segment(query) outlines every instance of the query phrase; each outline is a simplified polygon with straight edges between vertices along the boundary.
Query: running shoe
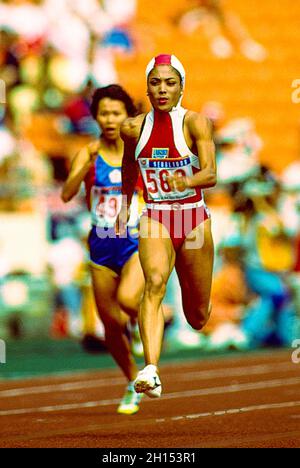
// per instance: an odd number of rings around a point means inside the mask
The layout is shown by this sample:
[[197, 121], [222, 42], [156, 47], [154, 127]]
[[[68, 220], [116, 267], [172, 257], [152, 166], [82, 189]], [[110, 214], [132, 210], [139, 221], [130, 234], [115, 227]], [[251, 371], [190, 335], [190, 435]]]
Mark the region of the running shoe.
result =
[[154, 365], [147, 365], [143, 370], [138, 373], [137, 377], [134, 382], [134, 387], [136, 392], [140, 394], [145, 393], [148, 397], [153, 398], [158, 398], [161, 396], [162, 388], [161, 382], [157, 372], [157, 367]]
[[117, 412], [117, 413], [121, 414], [130, 415], [134, 414], [139, 411], [139, 405], [143, 394], [139, 394], [135, 392], [134, 386], [133, 382], [129, 382], [124, 395], [118, 407]]

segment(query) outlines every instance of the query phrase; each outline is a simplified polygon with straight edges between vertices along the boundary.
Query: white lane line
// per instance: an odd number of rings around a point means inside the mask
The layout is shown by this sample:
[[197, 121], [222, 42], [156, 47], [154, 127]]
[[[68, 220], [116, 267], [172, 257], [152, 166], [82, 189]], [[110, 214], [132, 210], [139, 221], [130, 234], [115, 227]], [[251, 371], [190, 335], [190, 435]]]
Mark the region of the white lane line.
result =
[[[218, 377], [236, 377], [246, 375], [258, 375], [276, 372], [289, 372], [294, 370], [290, 363], [280, 363], [282, 364], [256, 365], [246, 367], [224, 368], [220, 369], [197, 371], [199, 372], [180, 372], [168, 377], [169, 380], [178, 380], [179, 375], [181, 381], [190, 381], [210, 379]], [[5, 390], [0, 391], [0, 398], [16, 397], [19, 396], [37, 394], [59, 392], [59, 391], [64, 392], [89, 388], [94, 388], [112, 386], [125, 385], [125, 378], [106, 378], [104, 379], [96, 379], [91, 381], [67, 382], [59, 384], [52, 384], [40, 386], [23, 387]]]
[[[162, 423], [172, 421], [196, 419], [207, 417], [215, 416], [219, 416], [243, 413], [257, 411], [274, 409], [291, 408], [300, 406], [300, 401], [288, 401], [290, 402], [285, 402], [269, 404], [256, 405], [239, 408], [235, 408], [215, 411], [203, 413], [193, 414], [188, 415], [165, 418], [156, 419], [156, 423]], [[294, 415], [290, 417], [295, 417]]]
[[[0, 376], [0, 384], [9, 382], [13, 383], [17, 380], [23, 380], [27, 381], [30, 380], [34, 380], [38, 381], [51, 378], [52, 380], [57, 381], [63, 380], [67, 378], [83, 378], [91, 374], [95, 374], [101, 372], [101, 369], [92, 368], [85, 371], [81, 370], [77, 371], [78, 370], [73, 370], [61, 371], [59, 370], [51, 372], [51, 371], [45, 374], [41, 374], [40, 372], [36, 371], [30, 371], [22, 373], [14, 372], [9, 373], [7, 377]], [[114, 368], [106, 368], [105, 371], [114, 373]]]
[[182, 397], [205, 396], [203, 395], [226, 393], [233, 393], [241, 391], [256, 390], [270, 388], [280, 387], [284, 387], [290, 385], [296, 385], [300, 384], [300, 380], [299, 376], [294, 378], [284, 379], [277, 379], [238, 384], [233, 384], [226, 386], [214, 387], [195, 390], [190, 390], [183, 392], [179, 392], [169, 393], [165, 395], [168, 399], [178, 398], [179, 393]]
[[41, 386], [25, 387], [0, 391], [0, 398], [14, 397], [18, 396], [27, 395], [37, 394], [58, 392], [59, 391], [64, 392], [74, 390], [80, 390], [88, 388], [108, 387], [126, 384], [125, 378], [121, 377], [122, 378], [100, 379], [90, 381], [70, 382], [58, 384], [53, 384]]
[[[278, 379], [249, 383], [229, 385], [225, 386], [211, 387], [202, 389], [169, 393], [164, 394], [162, 401], [164, 400], [188, 397], [199, 397], [208, 395], [236, 393], [236, 392], [271, 388], [284, 387], [291, 385], [300, 385], [300, 378], [290, 378], [288, 379]], [[120, 399], [112, 399], [110, 400], [105, 400], [68, 404], [46, 406], [34, 408], [23, 408], [0, 411], [0, 416], [7, 416], [20, 414], [29, 414], [39, 412], [45, 412], [62, 411], [82, 408], [86, 408], [115, 405], [119, 403]], [[151, 401], [150, 399], [145, 399], [144, 402]]]
[[37, 412], [42, 412], [44, 413], [58, 411], [65, 411], [74, 409], [107, 406], [118, 404], [120, 403], [120, 398], [116, 399], [84, 402], [80, 403], [68, 404], [57, 405], [47, 406], [35, 408], [30, 408], [16, 409], [4, 411], [0, 411], [0, 416], [20, 415], [25, 414], [29, 414]]
[[290, 361], [289, 363], [271, 364], [254, 365], [249, 367], [245, 366], [237, 367], [215, 369], [202, 371], [192, 372], [187, 372], [182, 376], [181, 380], [199, 380], [220, 377], [228, 377], [250, 375], [258, 375], [271, 373], [276, 372], [290, 372], [295, 370]]
[[[169, 423], [176, 421], [186, 422], [192, 420], [208, 417], [214, 417], [219, 415], [234, 414], [264, 410], [300, 407], [300, 401], [289, 401], [279, 403], [250, 406], [241, 408], [235, 408], [220, 410], [213, 412], [202, 413], [182, 416], [154, 419], [137, 419], [134, 423], [135, 428], [138, 432], [138, 427], [148, 427], [148, 430], [153, 431], [150, 425], [154, 426], [158, 424]], [[90, 424], [73, 428], [58, 429], [45, 432], [41, 431], [34, 433], [30, 433], [9, 437], [10, 444], [14, 441], [26, 441], [42, 439], [46, 439], [50, 440], [51, 437], [65, 436], [69, 437], [76, 434], [85, 435], [92, 432], [94, 436], [99, 430], [100, 432], [98, 437], [102, 437], [101, 433], [107, 434], [110, 431], [119, 431], [123, 429], [128, 430], [128, 423], [122, 417], [122, 421], [112, 423]], [[286, 438], [299, 437], [300, 431], [286, 431], [284, 432], [274, 432], [266, 435], [262, 434], [257, 434], [253, 437], [247, 435], [241, 436], [235, 439], [237, 443], [257, 442], [260, 441]], [[220, 441], [214, 439], [213, 446], [223, 446], [224, 442], [228, 445], [232, 445], [232, 437], [229, 437]], [[210, 446], [213, 444], [207, 443], [205, 444], [201, 443], [200, 447]]]

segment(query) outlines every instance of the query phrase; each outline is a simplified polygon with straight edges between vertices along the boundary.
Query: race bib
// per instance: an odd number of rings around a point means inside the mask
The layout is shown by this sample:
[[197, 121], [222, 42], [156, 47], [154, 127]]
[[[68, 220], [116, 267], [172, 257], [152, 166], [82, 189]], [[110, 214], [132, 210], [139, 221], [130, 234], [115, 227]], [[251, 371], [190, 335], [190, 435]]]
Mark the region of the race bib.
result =
[[168, 178], [177, 174], [184, 177], [191, 177], [193, 174], [190, 156], [185, 158], [177, 160], [173, 159], [174, 160], [167, 159], [161, 160], [144, 158], [138, 159], [143, 179], [145, 184], [149, 199], [153, 201], [167, 201], [182, 200], [196, 195], [196, 189], [188, 187], [181, 191], [177, 190], [172, 190], [167, 180]]
[[[91, 204], [92, 224], [101, 227], [112, 228], [115, 224], [116, 219], [121, 207], [122, 199], [121, 188], [117, 188], [109, 189], [102, 187], [93, 186], [91, 192]], [[137, 226], [139, 218], [139, 206], [137, 194], [134, 194], [132, 200], [130, 211], [130, 217], [128, 223], [129, 228]]]

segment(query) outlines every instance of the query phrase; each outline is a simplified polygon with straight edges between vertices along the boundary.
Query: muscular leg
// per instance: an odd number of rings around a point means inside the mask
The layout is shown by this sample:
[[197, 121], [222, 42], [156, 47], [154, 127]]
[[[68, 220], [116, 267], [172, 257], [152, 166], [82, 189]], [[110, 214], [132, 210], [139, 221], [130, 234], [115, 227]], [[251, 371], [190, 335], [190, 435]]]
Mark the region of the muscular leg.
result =
[[137, 367], [131, 353], [128, 339], [125, 333], [125, 328], [128, 318], [121, 311], [116, 299], [117, 291], [119, 280], [113, 271], [105, 267], [95, 268], [91, 268], [94, 293], [99, 315], [103, 323], [105, 330], [105, 335], [106, 343], [111, 354], [129, 381], [133, 381], [137, 373]]
[[[175, 259], [175, 253], [172, 242], [166, 229], [163, 225], [146, 217], [141, 218], [139, 251], [140, 259], [145, 278], [145, 286], [144, 295], [141, 304], [139, 316], [139, 323], [144, 349], [145, 361], [146, 365], [151, 364], [157, 365], [159, 360], [161, 350], [164, 326], [164, 319], [161, 304], [165, 294], [167, 282], [174, 265]], [[153, 226], [159, 227], [163, 231], [163, 236], [154, 238], [146, 234], [150, 228], [153, 232]]]
[[188, 248], [192, 245], [188, 237], [181, 248], [177, 253], [175, 266], [180, 281], [182, 293], [183, 309], [188, 322], [195, 330], [201, 330], [206, 323], [210, 314], [210, 297], [212, 277], [214, 253], [214, 249], [211, 231], [211, 220], [208, 219], [195, 228], [189, 237], [195, 234], [200, 234], [199, 238], [203, 238], [202, 246], [198, 248]]
[[126, 263], [123, 268], [121, 274], [120, 281], [117, 292], [117, 300], [120, 306], [131, 318], [136, 319], [138, 315], [138, 312], [141, 301], [144, 288], [144, 277], [142, 269], [140, 264], [139, 257], [138, 253], [134, 253]]

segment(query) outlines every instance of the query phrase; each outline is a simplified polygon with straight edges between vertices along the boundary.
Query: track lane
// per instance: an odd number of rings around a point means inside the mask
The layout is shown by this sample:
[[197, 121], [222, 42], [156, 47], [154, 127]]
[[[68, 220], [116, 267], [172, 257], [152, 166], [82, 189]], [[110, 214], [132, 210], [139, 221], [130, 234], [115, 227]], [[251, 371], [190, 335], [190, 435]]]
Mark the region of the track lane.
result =
[[[200, 362], [175, 363], [162, 366], [162, 376], [164, 384], [164, 397], [159, 400], [151, 400], [145, 397], [139, 413], [134, 416], [119, 416], [114, 412], [125, 383], [117, 371], [84, 373], [47, 379], [43, 378], [14, 382], [0, 382], [1, 447], [171, 447], [237, 446], [279, 444], [300, 445], [299, 420], [295, 416], [299, 415], [300, 396], [298, 391], [300, 380], [299, 367], [291, 363], [289, 351], [282, 351], [257, 355], [231, 356], [225, 359], [204, 360]], [[289, 436], [281, 437], [283, 427]], [[24, 411], [24, 414], [13, 414], [14, 410]], [[277, 421], [276, 426], [269, 421]], [[240, 436], [233, 438], [233, 433]]]

